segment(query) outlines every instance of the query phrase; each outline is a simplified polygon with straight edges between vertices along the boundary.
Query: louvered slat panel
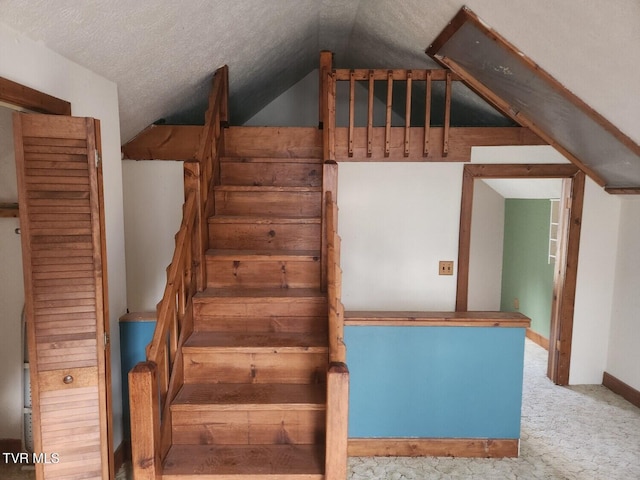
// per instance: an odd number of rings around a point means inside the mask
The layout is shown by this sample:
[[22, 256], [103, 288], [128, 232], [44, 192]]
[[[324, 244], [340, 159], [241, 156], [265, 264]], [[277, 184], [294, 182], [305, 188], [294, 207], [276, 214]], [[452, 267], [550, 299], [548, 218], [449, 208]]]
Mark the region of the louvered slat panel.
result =
[[41, 452], [58, 453], [59, 463], [35, 466], [38, 480], [108, 479], [107, 418], [105, 384], [106, 369], [102, 337], [104, 326], [101, 228], [96, 167], [94, 163], [95, 141], [94, 120], [36, 115], [16, 115], [15, 128], [25, 280], [25, 293], [33, 390], [35, 450]]

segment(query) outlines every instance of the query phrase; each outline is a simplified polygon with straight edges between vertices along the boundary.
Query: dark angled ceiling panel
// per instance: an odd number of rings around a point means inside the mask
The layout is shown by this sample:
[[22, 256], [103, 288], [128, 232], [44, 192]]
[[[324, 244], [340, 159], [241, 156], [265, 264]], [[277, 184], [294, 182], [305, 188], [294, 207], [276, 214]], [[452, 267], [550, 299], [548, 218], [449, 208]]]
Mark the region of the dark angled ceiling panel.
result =
[[456, 73], [472, 88], [520, 124], [529, 127], [580, 167], [598, 183], [611, 189], [640, 189], [640, 147], [599, 114], [569, 91], [499, 35], [488, 27], [470, 10], [463, 8], [426, 51], [430, 56]]

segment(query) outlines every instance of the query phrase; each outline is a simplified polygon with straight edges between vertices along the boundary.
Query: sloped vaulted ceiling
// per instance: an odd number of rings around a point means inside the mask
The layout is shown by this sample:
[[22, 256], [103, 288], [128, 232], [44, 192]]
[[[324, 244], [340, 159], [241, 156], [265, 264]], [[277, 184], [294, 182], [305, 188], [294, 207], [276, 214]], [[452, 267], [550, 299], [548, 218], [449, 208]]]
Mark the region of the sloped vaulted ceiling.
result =
[[620, 0], [605, 3], [598, 0], [371, 0], [58, 0], [0, 0], [0, 21], [118, 84], [122, 138], [124, 142], [158, 119], [198, 123], [202, 121], [209, 80], [216, 67], [226, 63], [230, 68], [232, 123], [241, 123], [317, 66], [319, 49], [334, 50], [337, 67], [384, 67], [423, 68], [436, 65], [423, 51], [465, 3], [528, 56], [639, 144], [640, 141], [640, 1]]

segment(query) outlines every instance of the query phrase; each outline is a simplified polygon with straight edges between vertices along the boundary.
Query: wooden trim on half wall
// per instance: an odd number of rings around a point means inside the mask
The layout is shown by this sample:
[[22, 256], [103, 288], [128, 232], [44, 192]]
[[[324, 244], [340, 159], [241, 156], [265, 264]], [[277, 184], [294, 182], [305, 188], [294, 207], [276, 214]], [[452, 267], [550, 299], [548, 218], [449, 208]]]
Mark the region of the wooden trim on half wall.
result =
[[623, 382], [614, 376], [604, 371], [602, 384], [613, 392], [621, 396], [626, 400], [640, 409], [640, 391]]
[[449, 438], [353, 438], [348, 440], [348, 456], [353, 457], [389, 456], [412, 457], [428, 456], [435, 457], [478, 458], [517, 458], [519, 453], [519, 439]]
[[468, 299], [471, 228], [474, 182], [476, 178], [529, 178], [559, 178], [564, 179], [563, 195], [566, 212], [561, 216], [564, 241], [561, 254], [557, 262], [554, 277], [554, 301], [552, 307], [551, 329], [549, 343], [549, 358], [548, 377], [557, 384], [566, 385], [569, 381], [569, 374], [579, 247], [585, 180], [585, 174], [572, 164], [467, 164], [464, 168], [460, 219], [456, 305], [456, 312], [467, 311]]

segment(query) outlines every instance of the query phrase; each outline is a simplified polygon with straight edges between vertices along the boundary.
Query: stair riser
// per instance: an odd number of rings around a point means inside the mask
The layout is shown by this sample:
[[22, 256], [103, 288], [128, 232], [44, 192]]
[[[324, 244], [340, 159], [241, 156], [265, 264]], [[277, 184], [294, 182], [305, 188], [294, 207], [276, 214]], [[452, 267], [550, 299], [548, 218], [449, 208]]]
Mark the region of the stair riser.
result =
[[310, 384], [325, 383], [328, 359], [327, 353], [216, 353], [184, 353], [184, 383], [204, 383], [208, 382], [231, 383], [269, 383], [292, 384]]
[[254, 318], [250, 317], [220, 317], [208, 315], [198, 315], [194, 321], [194, 330], [199, 331], [234, 332], [241, 333], [327, 333], [327, 317], [258, 317]]
[[286, 444], [316, 444], [324, 441], [323, 434], [326, 416], [324, 410], [305, 410], [289, 409], [285, 411], [247, 411], [238, 405], [237, 409], [211, 412], [202, 411], [192, 412], [173, 412], [172, 417], [172, 443], [177, 444], [223, 444], [246, 445]]
[[225, 130], [224, 156], [252, 157], [321, 158], [323, 154], [322, 141], [322, 131], [317, 128], [309, 127], [305, 128], [277, 127], [231, 127]]
[[249, 223], [245, 224], [231, 223], [209, 223], [209, 247], [216, 249], [235, 249], [298, 250], [316, 250], [320, 248], [320, 224], [280, 224], [276, 223], [266, 224]]
[[207, 261], [207, 279], [209, 287], [236, 287], [259, 288], [265, 287], [284, 288], [320, 288], [320, 261], [241, 261], [219, 260], [209, 257]]
[[262, 317], [266, 316], [275, 317], [300, 317], [304, 316], [319, 317], [326, 317], [328, 313], [327, 303], [325, 299], [320, 299], [313, 301], [302, 299], [285, 299], [289, 301], [281, 299], [261, 302], [259, 301], [247, 302], [242, 300], [228, 299], [214, 299], [208, 298], [200, 299], [196, 298], [194, 301], [194, 308], [195, 318], [204, 315], [223, 317]]
[[322, 186], [322, 166], [318, 164], [292, 163], [264, 163], [224, 162], [221, 165], [221, 183], [225, 185], [252, 186]]
[[321, 192], [260, 192], [226, 191], [215, 191], [215, 214], [220, 215], [236, 215], [259, 216], [263, 215], [314, 217], [321, 216]]

